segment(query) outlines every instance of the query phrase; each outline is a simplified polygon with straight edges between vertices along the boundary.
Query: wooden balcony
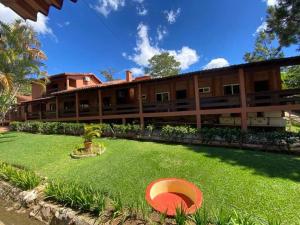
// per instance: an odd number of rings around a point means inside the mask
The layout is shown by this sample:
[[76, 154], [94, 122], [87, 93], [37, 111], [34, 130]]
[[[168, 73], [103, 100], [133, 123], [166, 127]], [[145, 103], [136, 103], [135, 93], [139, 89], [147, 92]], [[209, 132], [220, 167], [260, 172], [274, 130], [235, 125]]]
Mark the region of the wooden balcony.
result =
[[157, 102], [147, 103], [143, 103], [143, 112], [166, 112], [185, 111], [194, 110], [195, 108], [195, 100], [193, 99], [182, 99], [180, 100], [171, 101], [165, 102]]
[[99, 114], [99, 107], [97, 106], [90, 106], [89, 108], [85, 109], [79, 109], [79, 115], [80, 117], [91, 116], [98, 116]]
[[206, 97], [200, 98], [200, 108], [203, 109], [207, 109], [226, 108], [233, 108], [240, 107], [240, 96], [238, 95], [230, 95], [232, 96], [228, 96], [210, 97]]
[[270, 91], [256, 93], [252, 93], [247, 95], [247, 105], [251, 107], [258, 106], [282, 105], [293, 104], [300, 104], [300, 89], [288, 89], [290, 90]]
[[42, 112], [42, 119], [52, 119], [56, 118], [56, 111], [45, 111], [47, 112]]
[[30, 120], [36, 120], [40, 119], [40, 113], [38, 112], [27, 112], [27, 119]]
[[138, 104], [117, 104], [119, 105], [103, 106], [103, 115], [111, 115], [126, 114], [137, 113], [139, 112], [139, 108]]
[[74, 109], [66, 110], [59, 110], [59, 117], [61, 118], [65, 118], [76, 117], [76, 112], [75, 107]]

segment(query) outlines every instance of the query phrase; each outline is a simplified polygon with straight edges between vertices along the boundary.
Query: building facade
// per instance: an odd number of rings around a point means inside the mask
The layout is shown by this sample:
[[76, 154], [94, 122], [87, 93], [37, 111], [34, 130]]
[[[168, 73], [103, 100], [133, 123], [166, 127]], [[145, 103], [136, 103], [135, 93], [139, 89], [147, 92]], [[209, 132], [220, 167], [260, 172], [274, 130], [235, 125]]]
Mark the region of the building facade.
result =
[[147, 124], [154, 124], [158, 126], [166, 124], [174, 124], [181, 125], [186, 124], [199, 127], [204, 126], [228, 126], [241, 127], [244, 131], [251, 127], [285, 127], [285, 121], [283, 117], [285, 111], [300, 110], [300, 89], [282, 89], [281, 72], [286, 66], [300, 65], [300, 56], [266, 61], [236, 65], [222, 68], [198, 71], [169, 77], [152, 79], [148, 76], [133, 78], [130, 71], [126, 71], [126, 80], [117, 80], [110, 82], [101, 82], [94, 74], [60, 74], [49, 77], [51, 82], [47, 85], [45, 93], [39, 86], [32, 84], [32, 100], [22, 100], [8, 115], [8, 120], [24, 121], [29, 120], [54, 121], [128, 123], [140, 123], [143, 128]]

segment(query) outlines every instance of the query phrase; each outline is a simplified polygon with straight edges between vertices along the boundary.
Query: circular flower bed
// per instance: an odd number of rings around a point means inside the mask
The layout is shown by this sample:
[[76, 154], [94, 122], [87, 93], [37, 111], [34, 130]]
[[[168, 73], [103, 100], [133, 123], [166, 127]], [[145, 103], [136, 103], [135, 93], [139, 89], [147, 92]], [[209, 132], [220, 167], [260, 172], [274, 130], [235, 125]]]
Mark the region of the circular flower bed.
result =
[[103, 154], [105, 152], [105, 148], [103, 144], [99, 144], [93, 143], [91, 147], [87, 150], [88, 149], [79, 147], [74, 150], [70, 155], [72, 158], [77, 159], [89, 157], [94, 157]]

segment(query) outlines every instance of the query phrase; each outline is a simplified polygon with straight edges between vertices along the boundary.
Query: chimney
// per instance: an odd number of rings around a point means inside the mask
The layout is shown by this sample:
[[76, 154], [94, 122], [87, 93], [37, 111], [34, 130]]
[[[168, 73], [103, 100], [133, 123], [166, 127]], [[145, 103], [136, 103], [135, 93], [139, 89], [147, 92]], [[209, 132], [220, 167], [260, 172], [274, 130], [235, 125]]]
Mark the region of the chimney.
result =
[[127, 82], [131, 82], [133, 80], [132, 73], [131, 71], [127, 70], [126, 73], [126, 80]]

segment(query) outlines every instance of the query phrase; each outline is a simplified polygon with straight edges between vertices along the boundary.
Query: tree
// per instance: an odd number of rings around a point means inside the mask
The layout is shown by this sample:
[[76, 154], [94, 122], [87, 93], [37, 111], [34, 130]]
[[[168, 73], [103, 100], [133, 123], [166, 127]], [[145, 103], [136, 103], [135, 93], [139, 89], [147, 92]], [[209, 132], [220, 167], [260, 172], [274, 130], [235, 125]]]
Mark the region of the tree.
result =
[[297, 66], [292, 66], [288, 67], [285, 71], [282, 72], [283, 88], [285, 89], [292, 88], [300, 88], [300, 65], [295, 65]]
[[108, 68], [107, 70], [103, 70], [99, 72], [104, 76], [104, 77], [106, 80], [107, 81], [111, 81], [115, 80], [114, 75], [116, 72], [113, 68]]
[[165, 52], [157, 55], [154, 55], [149, 61], [149, 67], [145, 69], [147, 73], [154, 77], [165, 77], [169, 76], [176, 75], [180, 72], [180, 62], [176, 61], [173, 55], [172, 57], [168, 52]]
[[277, 4], [268, 8], [267, 23], [267, 32], [270, 33], [276, 34], [278, 38], [281, 47], [287, 47], [293, 44], [299, 44], [299, 50], [300, 48], [300, 0], [277, 0]]
[[245, 62], [253, 62], [266, 60], [285, 57], [280, 47], [273, 47], [273, 42], [275, 38], [275, 34], [268, 34], [262, 31], [258, 33], [256, 38], [254, 51], [250, 53], [250, 52], [245, 53], [244, 58]]
[[[48, 81], [46, 72], [41, 70], [44, 66], [43, 60], [45, 60], [46, 56], [40, 49], [40, 43], [33, 29], [21, 21], [19, 20], [11, 24], [6, 24], [0, 21], [0, 99], [1, 103], [0, 112], [0, 122], [4, 120], [5, 116], [15, 102], [16, 96], [19, 92], [21, 88], [34, 82], [44, 87], [47, 81]], [[33, 78], [37, 78], [37, 80], [32, 80]]]

